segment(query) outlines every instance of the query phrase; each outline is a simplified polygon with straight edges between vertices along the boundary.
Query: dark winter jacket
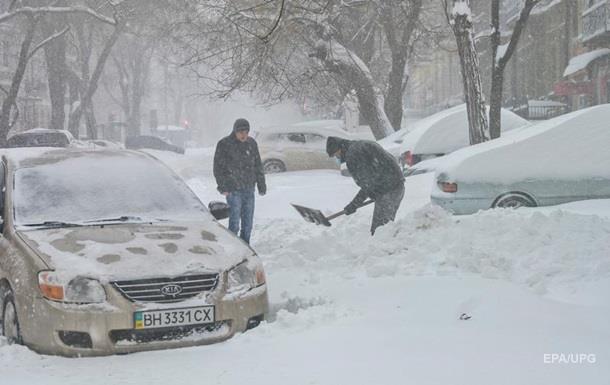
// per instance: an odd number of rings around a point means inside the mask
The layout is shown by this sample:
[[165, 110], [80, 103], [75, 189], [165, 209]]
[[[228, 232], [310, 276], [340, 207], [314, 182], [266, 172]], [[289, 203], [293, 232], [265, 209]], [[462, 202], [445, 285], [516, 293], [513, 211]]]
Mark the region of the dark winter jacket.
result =
[[361, 189], [352, 202], [358, 206], [369, 197], [375, 200], [382, 195], [395, 190], [404, 184], [404, 176], [397, 162], [391, 154], [387, 152], [376, 142], [362, 140], [356, 141], [342, 140], [341, 147], [344, 151], [344, 159], [348, 169], [355, 182]]
[[256, 141], [250, 137], [244, 142], [240, 142], [236, 137], [234, 132], [232, 134], [220, 140], [217, 145], [214, 158], [213, 171], [218, 187], [218, 191], [222, 193], [227, 192], [231, 192], [236, 190], [253, 188], [256, 183], [259, 193], [266, 194], [266, 186], [264, 173], [258, 148]]

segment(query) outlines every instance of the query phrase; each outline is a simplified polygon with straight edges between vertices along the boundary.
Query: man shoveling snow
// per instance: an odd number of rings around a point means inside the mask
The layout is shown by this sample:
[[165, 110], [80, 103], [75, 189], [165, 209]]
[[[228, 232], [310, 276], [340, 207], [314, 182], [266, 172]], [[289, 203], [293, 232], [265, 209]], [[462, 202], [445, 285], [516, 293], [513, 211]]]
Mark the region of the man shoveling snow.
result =
[[404, 176], [393, 156], [387, 152], [377, 143], [363, 140], [353, 141], [331, 136], [327, 138], [326, 149], [329, 157], [335, 157], [339, 163], [345, 162], [350, 173], [360, 190], [354, 198], [343, 210], [346, 215], [352, 214], [369, 198], [375, 201], [375, 205], [370, 235], [374, 235], [376, 228], [394, 220], [397, 211], [404, 195]]

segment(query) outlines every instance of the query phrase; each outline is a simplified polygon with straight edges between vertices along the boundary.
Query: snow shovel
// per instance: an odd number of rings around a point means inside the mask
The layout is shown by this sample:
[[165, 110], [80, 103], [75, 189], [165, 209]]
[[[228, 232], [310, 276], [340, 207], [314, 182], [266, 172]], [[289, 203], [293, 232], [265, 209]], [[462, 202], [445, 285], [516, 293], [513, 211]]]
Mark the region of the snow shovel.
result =
[[[329, 227], [331, 226], [330, 220], [345, 214], [345, 210], [338, 212], [327, 217], [319, 210], [306, 207], [294, 204], [291, 204], [307, 222], [313, 223], [317, 225], [323, 225]], [[358, 208], [363, 207], [374, 202], [374, 200], [368, 200], [362, 203]]]

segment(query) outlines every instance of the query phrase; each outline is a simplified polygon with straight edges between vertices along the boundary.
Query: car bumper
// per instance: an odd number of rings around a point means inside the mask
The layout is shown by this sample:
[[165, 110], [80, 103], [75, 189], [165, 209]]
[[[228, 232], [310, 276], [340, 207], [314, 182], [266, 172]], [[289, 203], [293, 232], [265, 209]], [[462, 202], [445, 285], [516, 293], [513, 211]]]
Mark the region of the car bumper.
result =
[[[215, 323], [194, 326], [138, 330], [134, 329], [134, 311], [166, 309], [167, 305], [148, 303], [145, 306], [128, 301], [118, 294], [108, 299], [108, 304], [96, 306], [92, 305], [69, 305], [50, 301], [43, 298], [36, 298], [33, 303], [32, 313], [37, 316], [28, 318], [29, 325], [22, 329], [33, 331], [23, 337], [26, 344], [38, 353], [69, 356], [96, 356], [203, 345], [223, 341], [258, 324], [263, 318], [268, 309], [268, 301], [266, 284], [248, 292], [237, 298], [223, 298], [212, 300], [213, 294], [204, 299], [172, 303], [172, 308], [211, 305], [215, 306]], [[91, 346], [83, 347], [83, 342], [87, 342], [88, 338]]]
[[456, 215], [464, 215], [476, 213], [480, 210], [485, 210], [490, 208], [493, 202], [493, 199], [483, 198], [459, 198], [449, 193], [441, 195], [431, 195], [431, 202]]

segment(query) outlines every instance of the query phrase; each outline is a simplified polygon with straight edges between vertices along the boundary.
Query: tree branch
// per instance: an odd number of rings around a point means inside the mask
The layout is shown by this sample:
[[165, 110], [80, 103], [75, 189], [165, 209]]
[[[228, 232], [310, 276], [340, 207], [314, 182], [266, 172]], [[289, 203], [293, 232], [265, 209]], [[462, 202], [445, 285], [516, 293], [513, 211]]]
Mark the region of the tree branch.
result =
[[526, 25], [530, 14], [532, 10], [541, 0], [526, 0], [522, 10], [521, 11], [519, 18], [516, 23], [507, 48], [504, 54], [499, 58], [494, 58], [494, 62], [497, 63], [498, 68], [504, 68], [517, 47], [520, 36]]
[[67, 33], [70, 30], [70, 26], [66, 26], [63, 30], [56, 33], [52, 35], [40, 42], [37, 46], [32, 49], [28, 56], [28, 60], [33, 56], [34, 56], [36, 52], [47, 44]]
[[97, 12], [91, 8], [79, 6], [61, 7], [49, 6], [47, 7], [22, 7], [0, 14], [0, 23], [5, 22], [19, 15], [57, 14], [59, 13], [66, 14], [86, 14], [106, 24], [115, 25], [117, 24], [117, 20], [109, 17]]

